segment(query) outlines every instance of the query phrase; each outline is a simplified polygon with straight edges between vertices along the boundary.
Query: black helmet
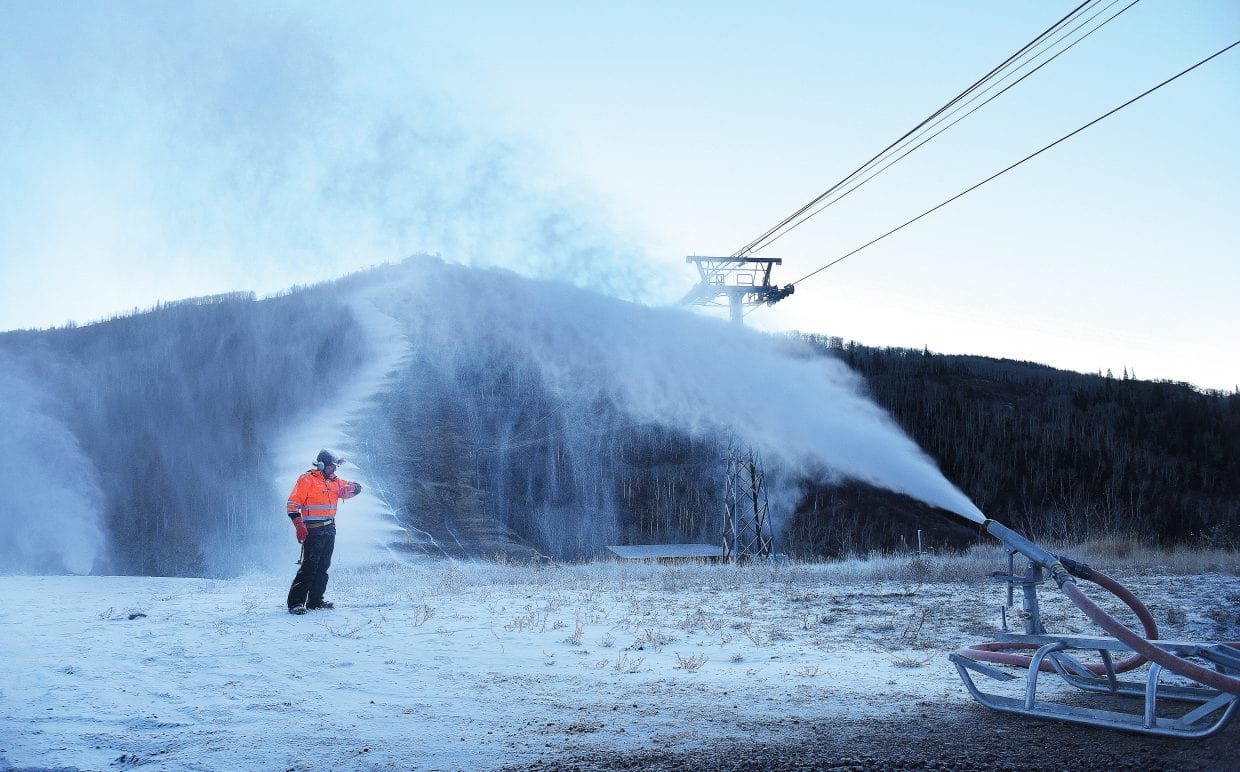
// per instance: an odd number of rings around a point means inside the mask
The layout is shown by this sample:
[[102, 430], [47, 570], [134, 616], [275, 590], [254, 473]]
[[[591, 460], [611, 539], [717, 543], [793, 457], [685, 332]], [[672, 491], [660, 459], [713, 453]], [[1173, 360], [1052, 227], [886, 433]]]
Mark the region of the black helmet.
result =
[[336, 456], [329, 451], [324, 449], [319, 452], [314, 463], [314, 469], [322, 471], [327, 465], [340, 466], [345, 462], [345, 459]]

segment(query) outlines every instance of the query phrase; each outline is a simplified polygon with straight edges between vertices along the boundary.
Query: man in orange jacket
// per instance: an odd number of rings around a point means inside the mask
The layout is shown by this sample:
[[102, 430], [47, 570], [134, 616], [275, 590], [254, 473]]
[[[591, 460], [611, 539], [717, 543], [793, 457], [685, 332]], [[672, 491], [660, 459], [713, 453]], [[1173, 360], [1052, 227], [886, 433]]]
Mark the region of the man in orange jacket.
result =
[[335, 472], [344, 460], [323, 449], [318, 455], [312, 469], [299, 477], [287, 502], [287, 513], [295, 528], [298, 542], [303, 544], [301, 565], [292, 583], [287, 600], [289, 612], [298, 615], [305, 614], [308, 609], [330, 609], [334, 605], [323, 598], [326, 586], [336, 532], [335, 521], [338, 500], [351, 498], [361, 492], [361, 484], [337, 478]]

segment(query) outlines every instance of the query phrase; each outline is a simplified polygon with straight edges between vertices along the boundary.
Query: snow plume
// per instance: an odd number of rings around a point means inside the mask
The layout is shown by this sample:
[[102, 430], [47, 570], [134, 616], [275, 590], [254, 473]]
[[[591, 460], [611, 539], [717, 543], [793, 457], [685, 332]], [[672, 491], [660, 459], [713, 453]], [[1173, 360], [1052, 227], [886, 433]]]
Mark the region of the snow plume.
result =
[[[620, 451], [615, 439], [625, 425], [661, 426], [691, 438], [731, 438], [755, 448], [775, 470], [772, 497], [788, 513], [795, 498], [796, 477], [852, 478], [908, 495], [975, 520], [982, 517], [974, 505], [939, 472], [935, 465], [864, 392], [862, 381], [846, 365], [797, 342], [737, 328], [681, 310], [638, 306], [560, 284], [528, 281], [502, 272], [459, 270], [431, 260], [406, 264], [411, 277], [392, 290], [388, 303], [403, 309], [413, 347], [434, 353], [423, 365], [448, 375], [434, 390], [441, 394], [453, 387], [476, 392], [478, 374], [507, 362], [524, 363], [513, 377], [526, 383], [522, 403], [485, 430], [490, 435], [502, 424], [502, 444], [525, 442], [552, 429], [527, 416], [523, 432], [511, 432], [521, 421], [512, 411], [559, 415], [560, 443], [573, 456], [597, 459], [567, 472], [579, 487], [586, 479], [603, 492], [584, 501], [579, 496], [557, 516], [547, 515], [540, 526], [549, 547], [573, 554], [589, 546], [592, 534], [615, 535], [614, 501], [607, 500], [618, 468], [607, 459]], [[552, 464], [540, 477], [553, 479], [565, 474]]]
[[104, 536], [101, 530], [103, 498], [96, 469], [82, 451], [74, 434], [48, 409], [47, 398], [15, 361], [0, 354], [0, 401], [6, 408], [0, 412], [0, 435], [5, 438], [5, 477], [10, 488], [0, 505], [0, 573], [61, 573], [88, 574], [103, 562]]
[[864, 392], [861, 383], [842, 363], [807, 346], [672, 309], [641, 306], [561, 283], [533, 280], [499, 269], [466, 268], [423, 257], [263, 301], [244, 296], [206, 298], [83, 328], [0, 334], [0, 395], [11, 476], [21, 487], [0, 506], [0, 551], [5, 571], [96, 571], [143, 574], [223, 576], [282, 560], [292, 547], [282, 501], [294, 477], [322, 446], [342, 451], [354, 461], [367, 498], [342, 507], [345, 544], [385, 557], [411, 551], [445, 555], [584, 558], [610, 544], [718, 540], [723, 447], [729, 439], [758, 450], [766, 462], [774, 518], [793, 512], [801, 481], [852, 477], [976, 518], [978, 513]]
[[[0, 355], [26, 364], [30, 376], [5, 366], [5, 443], [17, 490], [0, 504], [1, 543], [13, 537], [28, 545], [32, 534], [47, 538], [42, 553], [75, 557], [65, 569], [91, 571], [90, 554], [106, 554], [108, 572], [151, 575], [233, 575], [265, 564], [289, 541], [283, 503], [289, 480], [272, 487], [270, 442], [294, 417], [332, 399], [370, 354], [348, 307], [339, 301], [341, 287], [328, 284], [260, 302], [245, 295], [205, 298], [82, 328], [0, 334]], [[46, 558], [41, 567], [26, 559], [24, 570], [56, 570]], [[86, 459], [98, 465], [97, 476]]]

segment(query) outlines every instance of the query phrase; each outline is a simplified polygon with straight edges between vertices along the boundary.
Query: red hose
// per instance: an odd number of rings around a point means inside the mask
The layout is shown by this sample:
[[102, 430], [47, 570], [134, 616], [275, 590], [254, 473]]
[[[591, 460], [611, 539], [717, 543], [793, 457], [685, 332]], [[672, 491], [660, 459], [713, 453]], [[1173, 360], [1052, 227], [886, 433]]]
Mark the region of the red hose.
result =
[[[1136, 652], [1178, 674], [1218, 690], [1240, 696], [1240, 678], [1228, 676], [1218, 671], [1203, 667], [1150, 644], [1104, 611], [1085, 596], [1072, 581], [1063, 584], [1063, 589], [1070, 599], [1093, 621], [1120, 641], [1128, 645]], [[1227, 646], [1238, 647], [1237, 643], [1228, 641]]]
[[[1022, 654], [1007, 653], [1011, 650], [1038, 649], [1040, 644], [1021, 642], [990, 641], [971, 645], [956, 652], [973, 660], [1028, 668], [1033, 658]], [[1158, 629], [1152, 614], [1145, 605], [1120, 583], [1099, 571], [1091, 569], [1087, 579], [1108, 590], [1124, 603], [1135, 613], [1145, 630], [1147, 638], [1158, 639]], [[1114, 664], [1115, 672], [1119, 673], [1133, 670], [1146, 662], [1146, 658], [1137, 653]], [[1084, 666], [1095, 676], [1106, 676], [1106, 668], [1104, 663], [1089, 663]], [[1039, 670], [1053, 673], [1054, 667], [1048, 660], [1042, 660]]]

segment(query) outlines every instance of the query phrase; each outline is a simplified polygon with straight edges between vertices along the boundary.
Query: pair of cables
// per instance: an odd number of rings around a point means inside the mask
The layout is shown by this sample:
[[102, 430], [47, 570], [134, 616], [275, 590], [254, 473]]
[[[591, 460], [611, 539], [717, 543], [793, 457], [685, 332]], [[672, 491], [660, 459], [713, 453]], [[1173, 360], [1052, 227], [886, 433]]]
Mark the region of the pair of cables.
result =
[[1078, 128], [949, 198], [911, 219], [809, 273], [792, 283], [796, 285], [880, 241], [955, 201], [1089, 128], [1227, 52], [1240, 45], [1239, 39], [1185, 69], [1099, 116]]
[[1140, 0], [1133, 0], [1100, 22], [1096, 20], [1122, 1], [1086, 0], [1072, 10], [858, 168], [737, 251], [732, 256], [742, 258], [765, 248], [822, 211], [842, 199], [950, 128], [971, 115], [1045, 66], [1135, 5]]

